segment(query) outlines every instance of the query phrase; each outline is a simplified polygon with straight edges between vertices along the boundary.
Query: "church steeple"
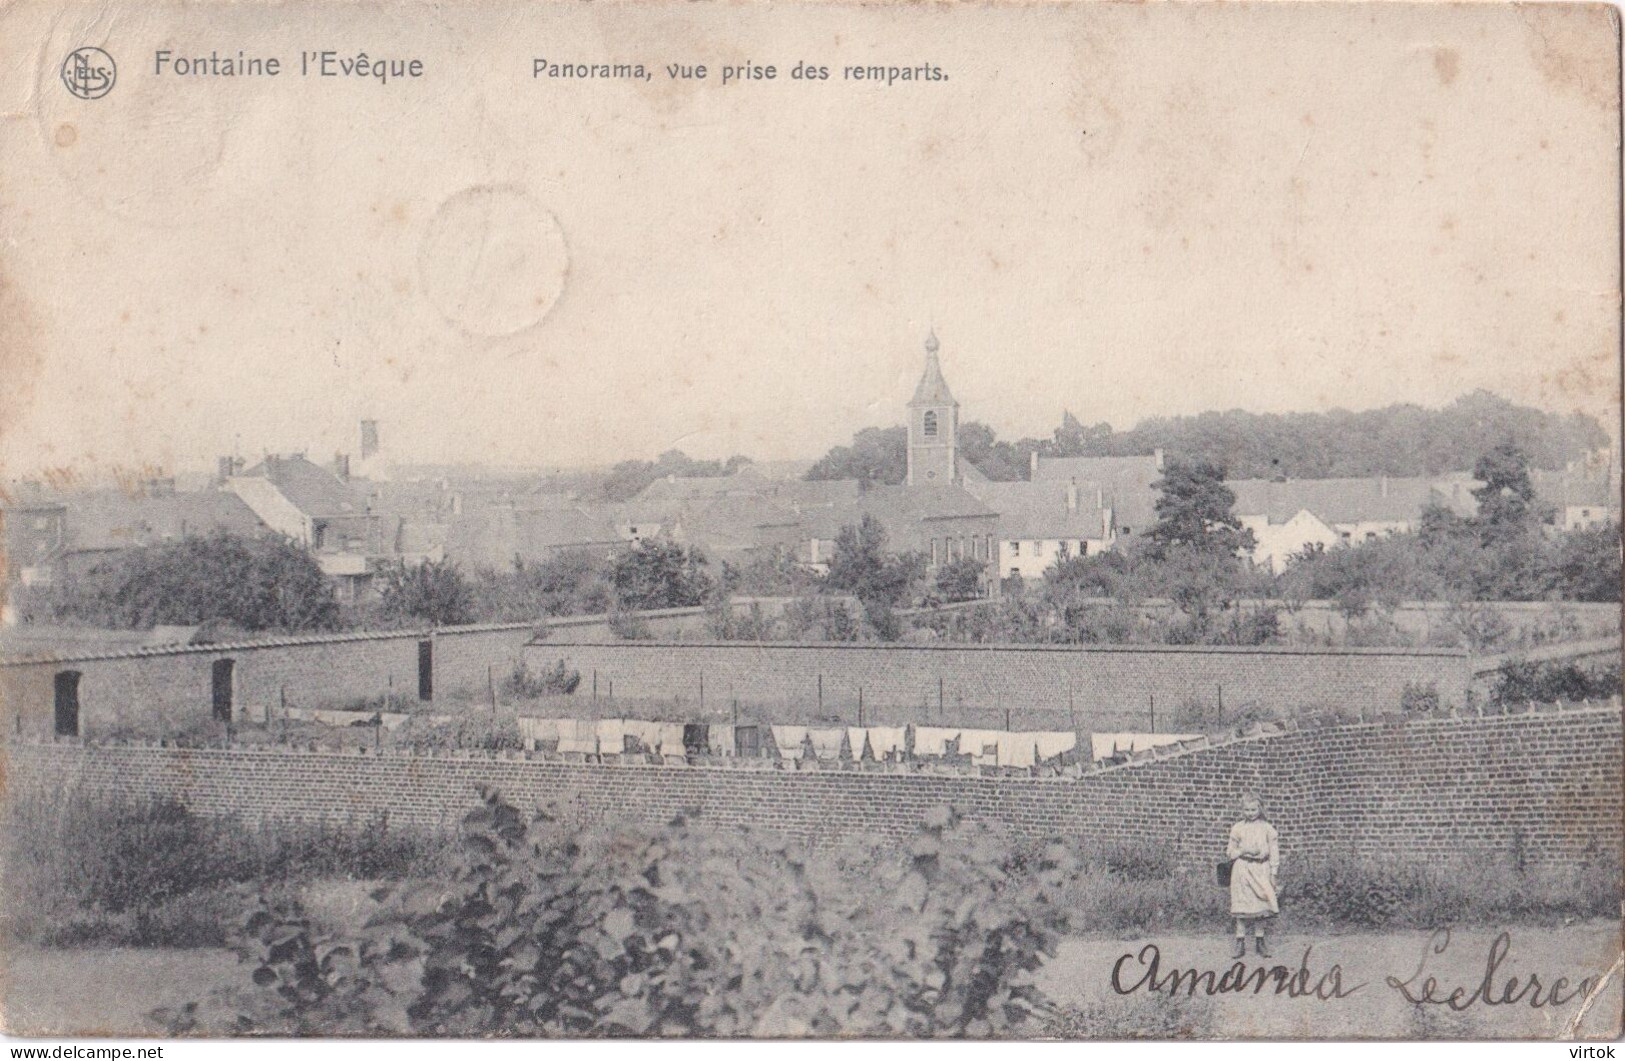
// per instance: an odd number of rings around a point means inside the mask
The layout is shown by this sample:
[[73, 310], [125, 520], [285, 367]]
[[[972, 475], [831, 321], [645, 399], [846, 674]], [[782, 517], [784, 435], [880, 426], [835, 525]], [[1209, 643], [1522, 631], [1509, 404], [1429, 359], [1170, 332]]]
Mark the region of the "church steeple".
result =
[[944, 379], [938, 357], [939, 343], [933, 329], [925, 340], [926, 362], [924, 372], [909, 405], [907, 484], [911, 486], [948, 485], [958, 481], [957, 428], [958, 405]]

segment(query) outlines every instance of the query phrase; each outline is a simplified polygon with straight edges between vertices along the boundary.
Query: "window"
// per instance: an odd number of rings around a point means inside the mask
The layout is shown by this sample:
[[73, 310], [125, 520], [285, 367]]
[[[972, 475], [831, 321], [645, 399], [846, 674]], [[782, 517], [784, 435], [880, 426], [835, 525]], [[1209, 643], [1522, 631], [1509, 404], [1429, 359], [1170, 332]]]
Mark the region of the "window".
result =
[[1009, 543], [1011, 548], [1011, 555], [1018, 558], [1021, 554], [1021, 543], [1018, 541], [1013, 541]]
[[1032, 547], [1032, 553], [1035, 557], [1043, 555], [1042, 554], [1043, 541], [1035, 540], [1031, 543]]
[[922, 420], [922, 432], [924, 437], [931, 438], [936, 437], [938, 429], [938, 418], [936, 412], [927, 410], [924, 414]]
[[1010, 577], [1015, 578], [1019, 578], [1021, 574], [1019, 567], [1011, 567], [1009, 570]]
[[1088, 546], [1086, 540], [1080, 540], [1078, 543], [1078, 555], [1081, 557], [1088, 555]]
[[1064, 540], [1058, 543], [1058, 553], [1059, 559], [1063, 561], [1068, 559], [1071, 551], [1069, 542]]
[[1126, 525], [1121, 528], [1121, 534], [1125, 536], [1132, 534], [1132, 528]]
[[931, 563], [934, 567], [939, 564], [939, 540], [934, 538], [931, 541]]

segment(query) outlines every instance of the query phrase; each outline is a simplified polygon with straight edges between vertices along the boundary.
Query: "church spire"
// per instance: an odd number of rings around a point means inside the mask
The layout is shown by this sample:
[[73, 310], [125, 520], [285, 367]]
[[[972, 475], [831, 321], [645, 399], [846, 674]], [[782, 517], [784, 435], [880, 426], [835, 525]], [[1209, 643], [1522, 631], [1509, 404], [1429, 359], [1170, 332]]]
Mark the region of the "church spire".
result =
[[957, 407], [957, 403], [949, 390], [941, 371], [938, 355], [940, 345], [933, 328], [925, 341], [925, 349], [927, 356], [924, 372], [909, 407], [932, 406], [950, 406]]

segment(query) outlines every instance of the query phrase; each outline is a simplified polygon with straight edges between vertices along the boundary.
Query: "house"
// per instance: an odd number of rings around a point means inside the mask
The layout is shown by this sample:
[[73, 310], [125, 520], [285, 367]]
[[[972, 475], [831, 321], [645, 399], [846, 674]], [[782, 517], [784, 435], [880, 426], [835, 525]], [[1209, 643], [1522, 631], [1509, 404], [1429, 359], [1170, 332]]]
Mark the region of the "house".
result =
[[1093, 555], [1111, 548], [1115, 540], [1112, 511], [1101, 485], [1091, 482], [1044, 480], [1033, 482], [966, 482], [964, 489], [998, 514], [997, 549], [997, 570], [1002, 577], [1038, 578], [1057, 563], [1076, 556]]
[[1473, 480], [1461, 472], [1439, 477], [1380, 477], [1303, 480], [1234, 480], [1226, 484], [1237, 497], [1233, 510], [1243, 527], [1254, 532], [1253, 562], [1278, 572], [1286, 568], [1291, 555], [1309, 546], [1355, 545], [1390, 535], [1415, 531], [1428, 507], [1440, 507], [1466, 517], [1476, 512], [1476, 500], [1472, 497]]
[[19, 485], [12, 497], [0, 502], [0, 531], [3, 535], [6, 599], [4, 622], [17, 622], [21, 595], [13, 592], [20, 587], [43, 586], [80, 575], [127, 550], [222, 531], [248, 535], [263, 533], [265, 526], [239, 498], [214, 491], [175, 491], [172, 479], [151, 479], [124, 489], [94, 489], [61, 493], [36, 485]]
[[291, 456], [270, 456], [246, 471], [225, 476], [223, 490], [241, 499], [265, 525], [309, 549], [325, 574], [334, 579], [340, 600], [349, 604], [364, 599], [381, 564], [399, 559], [385, 535], [382, 515], [373, 511], [365, 497], [335, 471], [326, 469], [298, 454]]
[[997, 550], [999, 515], [963, 488], [955, 485], [919, 487], [902, 486], [873, 486], [852, 502], [804, 514], [799, 524], [798, 559], [816, 569], [826, 570], [841, 528], [861, 523], [866, 516], [877, 520], [886, 532], [888, 547], [895, 552], [917, 552], [925, 556], [929, 572], [966, 557], [987, 564], [990, 575]]
[[1159, 494], [1155, 485], [1162, 477], [1164, 466], [1163, 450], [1158, 449], [1148, 456], [1045, 458], [1035, 451], [1030, 457], [1029, 480], [1033, 482], [1075, 482], [1079, 484], [1095, 484], [1101, 491], [1102, 505], [1112, 512], [1114, 537], [1126, 538], [1147, 532], [1157, 521], [1155, 507]]
[[67, 542], [66, 520], [67, 508], [61, 501], [41, 500], [0, 501], [0, 556], [3, 560], [5, 584], [28, 586], [46, 584], [51, 580], [51, 563], [59, 557]]
[[1563, 531], [1594, 529], [1621, 521], [1621, 486], [1618, 466], [1609, 460], [1593, 466], [1572, 463], [1562, 471], [1531, 470], [1530, 474], [1538, 505], [1545, 511], [1545, 521], [1548, 526]]
[[467, 509], [448, 518], [444, 551], [448, 557], [470, 568], [509, 569], [516, 559], [529, 563], [540, 562], [560, 553], [579, 552], [606, 559], [627, 549], [629, 542], [618, 525], [614, 506], [594, 506], [565, 501], [543, 501], [538, 504], [513, 501]]
[[1307, 509], [1301, 509], [1285, 521], [1271, 522], [1268, 516], [1256, 514], [1239, 517], [1243, 528], [1253, 533], [1255, 545], [1250, 559], [1257, 566], [1267, 568], [1277, 575], [1283, 572], [1291, 561], [1293, 554], [1314, 548], [1332, 548], [1342, 541], [1337, 530]]

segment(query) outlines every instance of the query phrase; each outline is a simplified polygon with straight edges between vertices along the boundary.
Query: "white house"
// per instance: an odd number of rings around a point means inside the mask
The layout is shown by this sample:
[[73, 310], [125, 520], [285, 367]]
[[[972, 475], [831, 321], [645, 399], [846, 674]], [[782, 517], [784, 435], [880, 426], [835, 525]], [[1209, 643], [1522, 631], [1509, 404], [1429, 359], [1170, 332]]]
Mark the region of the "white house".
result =
[[997, 569], [1001, 577], [1041, 578], [1048, 569], [1071, 557], [1096, 554], [1111, 548], [1116, 539], [1113, 528], [1113, 512], [1099, 483], [1051, 480], [1034, 482], [965, 482], [965, 490], [998, 514], [997, 545]]

